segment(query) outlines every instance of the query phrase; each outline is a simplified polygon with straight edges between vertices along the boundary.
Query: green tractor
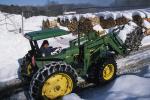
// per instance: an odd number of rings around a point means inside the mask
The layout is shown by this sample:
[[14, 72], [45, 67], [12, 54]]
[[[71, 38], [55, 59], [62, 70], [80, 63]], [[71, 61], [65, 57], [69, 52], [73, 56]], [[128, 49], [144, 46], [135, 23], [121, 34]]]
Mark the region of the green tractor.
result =
[[40, 48], [37, 41], [53, 37], [61, 36], [64, 35], [69, 34], [69, 32], [59, 29], [47, 29], [49, 30], [38, 31], [27, 33], [26, 32], [25, 36], [29, 41], [31, 46], [31, 50], [28, 53], [23, 59], [23, 62], [21, 66], [21, 72], [22, 80], [27, 83], [30, 83], [30, 94], [32, 99], [38, 100], [42, 100], [55, 99], [61, 97], [70, 93], [77, 87], [82, 87], [84, 83], [104, 84], [109, 82], [113, 80], [116, 76], [117, 66], [115, 59], [116, 54], [117, 55], [124, 55], [127, 51], [126, 47], [121, 40], [115, 33], [111, 33], [101, 36], [100, 36], [94, 32], [87, 34], [89, 35], [83, 34], [78, 34], [78, 38], [68, 42], [70, 43], [69, 47], [64, 49], [60, 52], [53, 55], [44, 55], [40, 52]]

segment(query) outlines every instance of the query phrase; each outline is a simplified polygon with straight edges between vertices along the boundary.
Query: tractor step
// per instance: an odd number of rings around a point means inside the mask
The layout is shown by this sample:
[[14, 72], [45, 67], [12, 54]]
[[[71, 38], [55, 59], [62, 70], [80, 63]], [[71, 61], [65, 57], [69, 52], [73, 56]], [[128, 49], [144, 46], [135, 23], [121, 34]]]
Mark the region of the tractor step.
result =
[[94, 84], [95, 83], [90, 83], [86, 82], [86, 80], [80, 77], [78, 77], [78, 84], [77, 82], [78, 87], [83, 88], [90, 87], [88, 86], [93, 86]]

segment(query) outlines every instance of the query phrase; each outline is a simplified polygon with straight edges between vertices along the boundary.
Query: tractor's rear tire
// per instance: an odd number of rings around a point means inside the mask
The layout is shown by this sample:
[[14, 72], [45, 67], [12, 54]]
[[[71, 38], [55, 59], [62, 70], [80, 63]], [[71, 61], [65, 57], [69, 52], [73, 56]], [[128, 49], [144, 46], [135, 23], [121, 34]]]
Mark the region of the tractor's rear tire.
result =
[[31, 79], [30, 75], [31, 77], [31, 72], [32, 66], [31, 61], [25, 57], [24, 57], [21, 65], [20, 72], [21, 79], [23, 83], [28, 84], [30, 83]]
[[36, 74], [34, 75], [32, 80], [30, 84], [30, 95], [31, 99], [36, 100], [44, 100], [55, 99], [68, 94], [71, 93], [76, 86], [77, 84], [77, 74], [75, 70], [69, 65], [65, 64], [67, 63], [59, 62], [51, 62], [51, 63], [46, 65], [42, 68], [38, 70]]
[[33, 66], [31, 59], [33, 58], [27, 56], [27, 55], [23, 58], [22, 63], [20, 67], [20, 77], [21, 79], [24, 84], [30, 84], [30, 82], [34, 73], [36, 72], [38, 68], [36, 67], [38, 66]]
[[112, 56], [111, 58], [109, 58], [105, 60], [101, 63], [99, 63], [101, 64], [97, 66], [99, 66], [98, 69], [98, 83], [103, 84], [103, 85], [110, 82], [115, 79], [117, 70], [117, 66], [116, 62]]

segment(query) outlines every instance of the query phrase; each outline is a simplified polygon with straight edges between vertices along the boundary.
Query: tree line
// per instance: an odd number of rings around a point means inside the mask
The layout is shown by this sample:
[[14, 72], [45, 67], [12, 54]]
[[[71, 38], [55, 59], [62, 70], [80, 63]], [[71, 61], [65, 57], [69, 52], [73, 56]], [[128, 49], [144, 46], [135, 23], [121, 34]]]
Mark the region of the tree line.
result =
[[26, 6], [10, 5], [4, 5], [0, 4], [0, 11], [12, 14], [21, 14], [23, 10], [24, 14], [24, 17], [28, 18], [28, 17], [41, 15], [48, 16], [55, 16], [62, 15], [64, 11], [68, 11], [73, 10], [79, 7], [88, 7], [93, 5], [87, 4], [77, 4], [79, 5], [71, 4], [59, 4], [55, 3], [53, 4], [49, 4], [42, 6]]
[[[78, 13], [87, 13], [91, 12], [90, 13], [102, 11], [109, 10], [119, 10], [123, 9], [121, 10], [133, 9], [132, 6], [134, 7], [135, 5], [137, 8], [144, 7], [149, 7], [150, 5], [150, 0], [114, 0], [114, 1], [111, 5], [107, 6], [110, 8], [104, 7], [94, 7], [96, 6], [88, 3], [86, 4], [60, 4], [57, 2], [46, 2], [48, 3], [42, 6], [26, 6], [12, 5], [14, 4], [10, 5], [6, 5], [0, 4], [0, 11], [12, 14], [21, 14], [23, 10], [24, 14], [24, 17], [28, 18], [28, 17], [41, 15], [48, 16], [56, 16], [61, 15], [64, 13], [62, 12], [69, 11], [76, 11]], [[127, 8], [123, 8], [125, 6], [127, 6]], [[114, 7], [119, 7], [117, 8], [116, 8]], [[122, 8], [118, 8], [120, 7]]]

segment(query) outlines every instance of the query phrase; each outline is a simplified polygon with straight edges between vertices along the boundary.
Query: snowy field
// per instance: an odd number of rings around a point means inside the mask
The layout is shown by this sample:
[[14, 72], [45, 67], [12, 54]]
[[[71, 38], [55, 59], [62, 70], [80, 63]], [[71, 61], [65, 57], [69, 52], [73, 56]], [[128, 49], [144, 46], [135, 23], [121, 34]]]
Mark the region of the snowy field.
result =
[[[105, 86], [101, 87], [102, 86], [96, 87], [89, 87], [85, 89], [81, 90], [77, 93], [72, 93], [68, 95], [63, 97], [63, 100], [150, 100], [150, 84], [149, 86], [150, 80], [150, 65], [148, 65], [144, 70], [140, 72], [136, 75], [124, 75], [119, 77], [115, 80], [109, 84]], [[24, 92], [19, 92], [21, 93], [12, 96], [8, 99], [5, 100], [26, 100], [26, 97], [24, 96]]]
[[[146, 65], [148, 66], [140, 72], [135, 75], [124, 75], [119, 77], [114, 81], [108, 85], [103, 87], [99, 87], [89, 88], [82, 91], [79, 94], [80, 97], [87, 100], [150, 100], [150, 84], [149, 86], [150, 80], [150, 65]], [[65, 99], [68, 100], [70, 99]], [[76, 98], [75, 100], [77, 100]]]
[[[106, 100], [150, 100], [150, 65], [147, 65], [146, 70], [140, 72], [135, 75], [127, 75], [121, 76], [115, 80], [115, 81], [108, 85], [103, 87], [96, 87], [83, 90], [77, 95], [78, 94], [71, 94], [62, 98], [65, 100], [79, 100], [83, 99], [90, 100], [101, 100], [99, 99]], [[20, 32], [19, 34], [19, 29], [21, 26], [21, 17], [20, 15], [16, 15], [8, 14], [0, 12], [0, 41], [0, 65], [1, 63], [0, 70], [0, 82], [5, 82], [13, 79], [18, 78], [18, 71], [19, 65], [18, 60], [24, 56], [30, 48], [30, 46], [28, 40], [24, 38], [22, 34]], [[41, 29], [42, 21], [43, 19], [47, 19], [47, 18], [52, 20], [56, 18], [53, 17], [39, 16], [37, 17], [33, 17], [26, 19], [24, 19], [25, 23], [24, 24], [25, 28], [25, 32], [36, 31]], [[63, 37], [52, 38], [49, 40], [51, 45], [55, 47], [60, 46], [64, 48], [68, 47], [68, 42], [76, 37], [69, 34], [70, 35], [61, 36]], [[150, 45], [150, 36], [146, 36], [142, 41], [142, 46], [145, 46]], [[118, 64], [121, 68], [122, 67], [121, 63], [122, 64], [128, 63], [129, 59], [132, 60], [128, 57], [123, 59], [119, 62], [118, 60]], [[149, 52], [146, 52], [135, 57], [133, 61], [136, 61], [137, 58], [143, 57], [143, 55], [149, 55]], [[130, 26], [126, 25], [127, 28], [132, 28], [133, 25]], [[127, 31], [123, 32], [123, 33], [127, 32], [128, 33]], [[122, 36], [122, 33], [119, 34]], [[124, 37], [122, 37], [123, 39], [124, 41]]]

